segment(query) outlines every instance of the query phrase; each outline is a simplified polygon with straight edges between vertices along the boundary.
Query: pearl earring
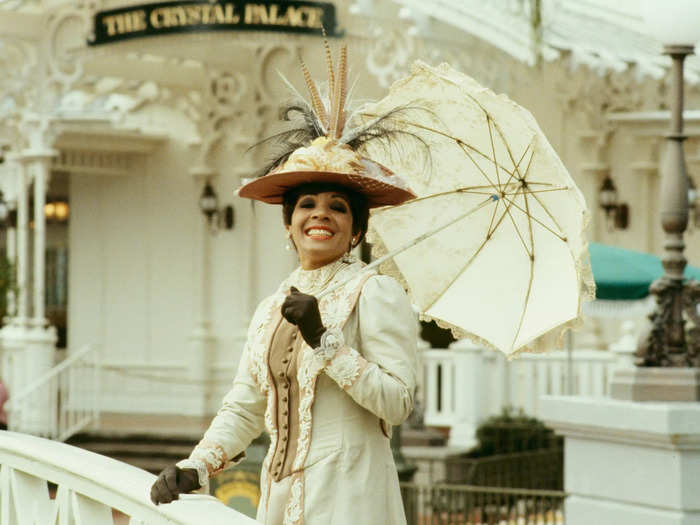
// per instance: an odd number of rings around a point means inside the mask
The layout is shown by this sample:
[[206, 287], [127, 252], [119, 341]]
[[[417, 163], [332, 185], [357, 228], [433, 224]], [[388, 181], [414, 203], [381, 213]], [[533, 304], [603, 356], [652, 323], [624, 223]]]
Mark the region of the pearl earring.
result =
[[289, 231], [287, 231], [287, 240], [285, 243], [285, 250], [288, 251], [292, 251], [293, 244], [291, 232]]

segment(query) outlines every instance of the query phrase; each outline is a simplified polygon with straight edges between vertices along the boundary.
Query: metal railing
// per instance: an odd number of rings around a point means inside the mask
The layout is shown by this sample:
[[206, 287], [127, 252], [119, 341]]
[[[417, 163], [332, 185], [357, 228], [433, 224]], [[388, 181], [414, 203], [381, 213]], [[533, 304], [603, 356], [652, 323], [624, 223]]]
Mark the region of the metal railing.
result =
[[428, 485], [409, 483], [401, 483], [401, 489], [408, 525], [564, 525], [564, 504], [566, 493], [559, 491], [552, 491], [442, 484]]
[[442, 484], [484, 486], [546, 490], [563, 490], [563, 447], [554, 441], [551, 447], [510, 453], [503, 453], [480, 457], [468, 457], [455, 455], [437, 458], [433, 457], [411, 455], [408, 460], [417, 467], [413, 481], [422, 485], [431, 485]]
[[98, 346], [90, 344], [84, 347], [32, 382], [15, 395], [11, 395], [6, 406], [9, 430], [27, 433], [60, 441], [64, 441], [86, 427], [99, 421], [101, 373]]

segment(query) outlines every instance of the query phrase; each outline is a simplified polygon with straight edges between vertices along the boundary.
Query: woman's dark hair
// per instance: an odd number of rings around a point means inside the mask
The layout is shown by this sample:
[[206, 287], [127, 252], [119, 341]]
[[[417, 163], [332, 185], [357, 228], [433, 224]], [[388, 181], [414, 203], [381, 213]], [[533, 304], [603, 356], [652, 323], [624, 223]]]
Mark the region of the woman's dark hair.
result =
[[353, 236], [360, 234], [358, 239], [356, 245], [360, 243], [364, 237], [368, 228], [369, 212], [368, 202], [365, 196], [353, 190], [339, 184], [318, 182], [320, 183], [313, 183], [303, 184], [287, 191], [283, 196], [282, 210], [284, 223], [286, 225], [290, 225], [293, 212], [299, 198], [303, 195], [314, 195], [325, 192], [335, 192], [340, 193], [346, 196], [351, 210], [353, 223]]

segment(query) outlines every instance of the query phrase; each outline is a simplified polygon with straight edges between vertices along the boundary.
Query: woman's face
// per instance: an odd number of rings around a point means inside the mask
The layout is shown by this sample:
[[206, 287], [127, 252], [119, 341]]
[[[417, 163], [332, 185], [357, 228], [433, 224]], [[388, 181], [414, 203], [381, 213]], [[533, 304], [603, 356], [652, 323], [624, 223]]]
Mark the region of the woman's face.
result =
[[302, 268], [308, 270], [318, 268], [336, 260], [346, 253], [352, 241], [353, 218], [347, 197], [342, 193], [332, 191], [315, 194], [303, 194], [298, 198], [291, 217], [291, 224], [286, 226], [296, 247]]

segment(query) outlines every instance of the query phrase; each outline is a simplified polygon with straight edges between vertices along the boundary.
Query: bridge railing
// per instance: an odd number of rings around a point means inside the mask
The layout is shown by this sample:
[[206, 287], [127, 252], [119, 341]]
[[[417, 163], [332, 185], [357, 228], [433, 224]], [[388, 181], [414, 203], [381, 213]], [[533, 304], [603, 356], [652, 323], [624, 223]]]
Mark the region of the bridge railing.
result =
[[0, 525], [32, 524], [37, 525], [71, 524], [78, 525], [114, 525], [115, 510], [129, 517], [129, 525], [253, 525], [257, 522], [224, 505], [215, 498], [207, 495], [185, 495], [178, 501], [166, 505], [154, 506], [149, 498], [150, 488], [156, 477], [152, 474], [116, 460], [58, 442], [20, 433], [0, 432]]

